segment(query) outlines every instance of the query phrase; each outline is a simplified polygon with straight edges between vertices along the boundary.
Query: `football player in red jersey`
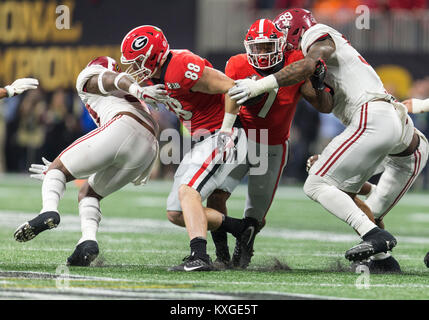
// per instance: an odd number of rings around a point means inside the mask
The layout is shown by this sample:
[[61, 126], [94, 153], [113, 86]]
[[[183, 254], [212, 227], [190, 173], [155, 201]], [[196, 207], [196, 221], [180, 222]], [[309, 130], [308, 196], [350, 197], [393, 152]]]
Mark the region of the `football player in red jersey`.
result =
[[213, 68], [209, 62], [188, 50], [170, 50], [168, 42], [161, 30], [157, 27], [145, 25], [133, 29], [124, 37], [121, 47], [122, 54], [121, 63], [130, 65], [128, 72], [140, 81], [149, 80], [154, 83], [164, 84], [170, 98], [166, 105], [174, 112], [189, 130], [193, 138], [203, 137], [204, 139], [194, 145], [191, 151], [186, 154], [176, 172], [172, 189], [167, 201], [167, 217], [172, 223], [186, 228], [190, 239], [191, 254], [180, 265], [170, 268], [171, 271], [209, 271], [214, 269], [206, 248], [207, 230], [222, 229], [237, 236], [254, 221], [230, 218], [213, 209], [203, 208], [202, 202], [212, 193], [231, 171], [237, 162], [231, 161], [237, 153], [238, 159], [245, 158], [246, 136], [242, 130], [231, 126], [227, 132], [214, 132], [222, 128], [225, 105], [236, 105], [225, 93], [234, 85], [234, 81], [221, 72]]
[[[289, 155], [289, 139], [291, 125], [299, 99], [303, 97], [317, 109], [323, 111], [329, 109], [332, 102], [332, 97], [327, 88], [323, 87], [319, 77], [314, 75], [312, 80], [302, 81], [292, 86], [278, 88], [255, 98], [241, 106], [239, 113], [239, 118], [248, 136], [248, 150], [263, 150], [262, 144], [268, 145], [263, 153], [268, 155], [261, 161], [266, 161], [267, 167], [265, 171], [251, 171], [258, 165], [253, 163], [249, 153], [246, 163], [236, 168], [226, 180], [224, 184], [209, 199], [211, 207], [225, 208], [225, 201], [244, 176], [248, 174], [248, 191], [244, 213], [244, 217], [258, 220], [258, 226], [256, 230], [250, 229], [237, 239], [232, 259], [232, 266], [242, 268], [246, 268], [250, 262], [253, 251], [253, 244], [256, 234], [265, 223], [265, 217], [273, 201], [278, 184]], [[245, 36], [244, 43], [246, 53], [236, 55], [230, 58], [226, 64], [225, 74], [235, 80], [247, 78], [261, 78], [269, 75], [296, 61], [303, 59], [302, 51], [295, 50], [286, 50], [286, 42], [285, 35], [269, 19], [260, 19], [253, 23]], [[230, 266], [230, 255], [228, 250], [226, 233], [216, 231], [211, 233], [216, 247], [217, 261], [219, 265]], [[322, 63], [319, 68], [324, 68]]]
[[[327, 66], [326, 81], [334, 91], [334, 103], [331, 109], [334, 114], [347, 128], [331, 141], [321, 154], [320, 159], [312, 166], [303, 188], [307, 196], [320, 204], [328, 211], [352, 227], [361, 237], [362, 241], [347, 251], [345, 257], [352, 261], [364, 260], [376, 254], [392, 250], [398, 242], [389, 232], [376, 226], [365, 213], [349, 196], [358, 192], [366, 180], [370, 178], [384, 159], [395, 157], [412, 157], [415, 174], [421, 171], [426, 163], [428, 155], [418, 150], [420, 138], [414, 127], [412, 120], [407, 114], [406, 107], [386, 91], [380, 79], [374, 70], [341, 33], [326, 25], [316, 22], [310, 11], [299, 8], [285, 10], [275, 19], [280, 29], [285, 22], [295, 41], [294, 45], [299, 46], [306, 58], [292, 64], [273, 74], [256, 81], [249, 79], [237, 81], [237, 85], [229, 91], [231, 98], [242, 104], [248, 99], [281, 87], [293, 85], [311, 76], [320, 60], [324, 60]], [[402, 177], [396, 176], [394, 182], [403, 185]], [[405, 185], [403, 191], [414, 181], [410, 179]]]

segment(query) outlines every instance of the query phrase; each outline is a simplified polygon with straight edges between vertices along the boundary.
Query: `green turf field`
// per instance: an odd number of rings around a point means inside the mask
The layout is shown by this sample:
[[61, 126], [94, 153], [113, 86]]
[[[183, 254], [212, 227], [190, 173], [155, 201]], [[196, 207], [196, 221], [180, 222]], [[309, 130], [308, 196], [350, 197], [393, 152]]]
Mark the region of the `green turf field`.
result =
[[[171, 183], [153, 181], [143, 187], [128, 186], [102, 202], [103, 217], [98, 238], [101, 254], [90, 268], [71, 267], [68, 278], [63, 278], [66, 258], [71, 254], [80, 235], [80, 224], [77, 212], [77, 188], [70, 183], [60, 206], [62, 221], [57, 229], [46, 231], [28, 243], [17, 243], [12, 236], [17, 226], [31, 218], [40, 210], [40, 183], [23, 176], [0, 176], [0, 299], [118, 299], [287, 299], [291, 298], [378, 299], [429, 299], [429, 272], [422, 260], [429, 249], [429, 194], [409, 192], [385, 219], [386, 227], [398, 238], [398, 246], [392, 251], [404, 270], [402, 275], [369, 275], [369, 279], [351, 272], [344, 252], [359, 241], [357, 235], [345, 224], [308, 199], [299, 188], [283, 187], [279, 189], [267, 218], [267, 224], [255, 240], [255, 255], [249, 268], [244, 271], [231, 270], [206, 273], [172, 273], [167, 271], [168, 267], [179, 263], [189, 252], [189, 241], [185, 230], [168, 222], [165, 213], [165, 204]], [[246, 189], [242, 185], [229, 201], [229, 215], [240, 217], [243, 209]], [[214, 258], [214, 247], [209, 236], [209, 253]], [[230, 237], [230, 250], [235, 245]]]

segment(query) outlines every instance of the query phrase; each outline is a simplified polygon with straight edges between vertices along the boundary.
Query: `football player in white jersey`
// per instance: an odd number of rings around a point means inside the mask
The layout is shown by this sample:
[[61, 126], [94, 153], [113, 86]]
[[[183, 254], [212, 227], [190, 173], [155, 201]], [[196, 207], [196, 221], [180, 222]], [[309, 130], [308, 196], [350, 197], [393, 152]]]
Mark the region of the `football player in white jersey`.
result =
[[14, 234], [15, 239], [20, 242], [29, 241], [43, 231], [57, 227], [60, 222], [58, 208], [59, 202], [66, 189], [66, 183], [75, 179], [89, 178], [80, 189], [78, 198], [82, 235], [73, 253], [67, 260], [67, 265], [80, 266], [88, 266], [97, 256], [99, 252], [96, 235], [101, 217], [100, 200], [131, 182], [137, 185], [145, 183], [150, 174], [152, 166], [158, 155], [158, 146], [157, 137], [158, 126], [152, 117], [147, 106], [139, 101], [140, 98], [149, 103], [163, 100], [166, 94], [163, 85], [141, 87], [127, 73], [120, 73], [120, 68], [114, 59], [104, 56], [93, 59], [78, 76], [76, 84], [77, 91], [98, 128], [78, 139], [65, 149], [46, 169], [42, 165], [33, 167], [35, 173], [40, 173], [42, 167], [43, 182], [42, 187], [42, 208], [39, 215], [18, 227]]
[[[404, 105], [398, 102], [386, 92], [380, 79], [374, 70], [352, 46], [344, 36], [329, 26], [317, 23], [311, 13], [304, 9], [291, 9], [284, 12], [274, 20], [280, 29], [289, 28], [288, 38], [293, 39], [304, 54], [304, 59], [291, 64], [274, 74], [259, 80], [245, 79], [236, 81], [236, 86], [229, 90], [230, 96], [240, 104], [262, 93], [279, 87], [292, 85], [310, 77], [315, 70], [316, 65], [322, 61], [326, 64], [327, 70], [324, 84], [330, 88], [334, 99], [333, 109], [323, 112], [333, 112], [347, 128], [329, 143], [322, 153], [319, 159], [312, 167], [304, 186], [304, 192], [313, 200], [320, 203], [324, 208], [351, 226], [361, 237], [363, 241], [346, 252], [345, 257], [352, 261], [364, 260], [375, 254], [392, 250], [397, 244], [396, 239], [388, 232], [378, 227], [356, 204], [348, 194], [356, 194], [365, 182], [370, 178], [387, 155], [404, 157], [414, 155], [420, 166], [424, 166], [426, 159], [416, 152], [420, 139]], [[226, 110], [226, 114], [236, 114], [237, 110]]]
[[27, 90], [32, 89], [36, 89], [39, 84], [38, 80], [33, 78], [22, 78], [16, 80], [11, 84], [4, 87], [5, 88], [0, 88], [0, 99], [7, 97], [11, 97], [22, 93]]

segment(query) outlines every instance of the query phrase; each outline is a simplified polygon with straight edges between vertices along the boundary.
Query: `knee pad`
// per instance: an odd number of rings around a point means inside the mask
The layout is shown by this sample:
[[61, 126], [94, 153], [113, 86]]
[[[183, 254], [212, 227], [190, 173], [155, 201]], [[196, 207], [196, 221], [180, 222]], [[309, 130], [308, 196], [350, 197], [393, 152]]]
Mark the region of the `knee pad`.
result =
[[306, 180], [304, 184], [303, 189], [304, 193], [311, 199], [315, 201], [317, 201], [317, 199], [319, 195], [323, 190], [325, 188], [330, 186], [322, 177], [315, 175], [309, 175]]

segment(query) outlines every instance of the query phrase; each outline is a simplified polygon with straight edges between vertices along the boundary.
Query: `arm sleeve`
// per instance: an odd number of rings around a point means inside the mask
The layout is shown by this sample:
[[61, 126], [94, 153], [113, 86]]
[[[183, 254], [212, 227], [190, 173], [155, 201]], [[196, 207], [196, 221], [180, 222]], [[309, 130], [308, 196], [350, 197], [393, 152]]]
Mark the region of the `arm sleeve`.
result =
[[316, 24], [307, 30], [302, 37], [301, 42], [301, 47], [303, 55], [306, 56], [311, 46], [312, 45], [317, 41], [322, 39], [325, 37], [329, 36], [331, 32], [331, 28], [325, 25], [321, 24]]
[[234, 80], [237, 80], [237, 74], [236, 74], [234, 61], [232, 58], [228, 60], [225, 67], [225, 74], [229, 77]]
[[97, 75], [101, 73], [107, 69], [99, 65], [93, 65], [88, 67], [87, 67], [81, 71], [81, 72], [78, 76], [76, 82], [76, 87], [78, 94], [86, 93], [83, 90], [86, 83], [92, 76]]

